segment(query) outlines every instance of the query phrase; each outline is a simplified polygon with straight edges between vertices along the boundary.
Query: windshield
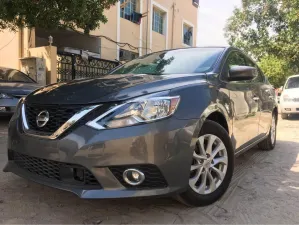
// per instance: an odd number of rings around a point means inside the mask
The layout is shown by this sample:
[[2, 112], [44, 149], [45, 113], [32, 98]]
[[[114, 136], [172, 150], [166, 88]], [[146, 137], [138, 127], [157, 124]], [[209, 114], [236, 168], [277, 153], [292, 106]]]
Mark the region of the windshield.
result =
[[111, 74], [148, 74], [157, 75], [178, 74], [182, 74], [199, 73], [206, 72], [210, 71], [220, 55], [223, 52], [224, 48], [191, 48], [189, 49], [182, 49], [159, 52], [150, 54], [133, 60], [114, 70]]
[[285, 84], [285, 89], [288, 89], [299, 88], [299, 77], [292, 77], [294, 78], [289, 78], [286, 85]]
[[19, 82], [30, 83], [34, 83], [34, 82], [30, 77], [23, 73], [17, 70], [4, 68], [0, 68], [0, 82]]

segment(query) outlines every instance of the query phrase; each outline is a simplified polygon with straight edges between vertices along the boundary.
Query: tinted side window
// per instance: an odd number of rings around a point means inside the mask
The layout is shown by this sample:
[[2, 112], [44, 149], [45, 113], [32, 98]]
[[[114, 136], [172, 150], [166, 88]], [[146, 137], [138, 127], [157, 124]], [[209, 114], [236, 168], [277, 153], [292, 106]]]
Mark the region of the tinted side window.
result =
[[264, 76], [261, 70], [260, 69], [252, 60], [245, 56], [246, 57], [247, 65], [248, 66], [255, 67], [257, 70], [257, 74], [256, 78], [253, 79], [252, 82], [264, 82], [265, 78], [264, 80]]
[[33, 83], [33, 81], [25, 74], [17, 70], [11, 69], [2, 69], [4, 68], [0, 69], [0, 81], [13, 82], [20, 82]]
[[246, 66], [246, 60], [243, 55], [236, 51], [230, 53], [226, 61], [222, 76], [222, 79], [227, 80], [227, 79], [229, 76], [229, 71], [232, 66]]
[[245, 59], [240, 53], [236, 52], [232, 52], [229, 56], [227, 60], [228, 67], [230, 68], [232, 66], [246, 66], [246, 62]]
[[224, 80], [227, 80], [229, 74], [229, 70], [231, 67], [232, 66], [248, 66], [255, 67], [257, 70], [256, 78], [252, 79], [254, 80], [246, 81], [241, 81], [244, 82], [248, 82], [246, 83], [253, 82], [264, 82], [264, 76], [262, 72], [256, 64], [250, 59], [246, 56], [244, 55], [240, 52], [234, 51], [236, 52], [231, 52], [228, 57], [226, 62], [224, 71], [222, 76]]

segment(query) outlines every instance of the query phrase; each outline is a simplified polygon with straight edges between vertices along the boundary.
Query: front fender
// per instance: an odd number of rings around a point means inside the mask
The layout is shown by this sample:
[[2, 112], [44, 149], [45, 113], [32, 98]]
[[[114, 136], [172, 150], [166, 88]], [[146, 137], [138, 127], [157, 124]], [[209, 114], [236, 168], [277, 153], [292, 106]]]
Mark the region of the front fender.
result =
[[191, 143], [191, 147], [195, 147], [196, 141], [198, 137], [200, 131], [203, 125], [206, 120], [211, 114], [216, 112], [221, 113], [224, 117], [227, 123], [230, 137], [232, 133], [232, 112], [229, 95], [219, 91], [216, 87], [207, 83], [204, 83], [199, 85], [197, 84], [190, 86], [183, 87], [177, 88], [171, 91], [171, 95], [177, 95], [181, 96], [181, 101], [178, 109], [174, 116], [175, 116], [179, 119], [187, 120], [188, 119], [194, 119], [198, 120], [195, 126]]

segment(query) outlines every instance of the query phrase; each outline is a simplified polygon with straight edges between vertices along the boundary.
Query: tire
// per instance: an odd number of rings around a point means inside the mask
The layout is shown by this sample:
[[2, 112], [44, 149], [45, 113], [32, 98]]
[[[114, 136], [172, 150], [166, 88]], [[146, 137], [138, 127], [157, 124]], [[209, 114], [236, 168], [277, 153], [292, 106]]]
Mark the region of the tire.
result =
[[[258, 147], [262, 150], [269, 151], [274, 149], [276, 144], [277, 125], [277, 116], [274, 114], [273, 113], [272, 120], [272, 121], [269, 133], [267, 136], [267, 138], [258, 144]], [[275, 132], [273, 136], [272, 137], [273, 132]], [[274, 129], [272, 129], [273, 127], [274, 125]], [[285, 115], [287, 115], [286, 113]], [[275, 139], [272, 139], [273, 138]]]
[[282, 113], [281, 112], [281, 117], [283, 120], [288, 118], [288, 114]]
[[[202, 164], [195, 164], [195, 166], [201, 166], [202, 170], [199, 169], [195, 171], [195, 174], [204, 174], [198, 177], [201, 178], [200, 182], [199, 189], [204, 190], [205, 193], [200, 194], [201, 191], [195, 191], [196, 185], [197, 183], [191, 186], [192, 181], [197, 180], [191, 177], [194, 171], [190, 171], [190, 175], [189, 184], [187, 189], [188, 190], [178, 196], [177, 195], [177, 200], [186, 205], [191, 206], [205, 206], [213, 203], [219, 199], [226, 191], [229, 185], [232, 178], [234, 167], [234, 152], [230, 137], [227, 132], [222, 126], [217, 123], [213, 121], [207, 120], [203, 125], [199, 135], [199, 140], [206, 140], [204, 146], [208, 146], [210, 136], [217, 137], [215, 143], [212, 148], [212, 154], [206, 154], [209, 159], [207, 160], [201, 160]], [[211, 170], [212, 165], [214, 168], [218, 166], [218, 171], [222, 169], [224, 171], [226, 167], [226, 173], [221, 180], [219, 175], [212, 168]], [[219, 148], [224, 150], [220, 150], [219, 152], [211, 162], [207, 161], [212, 159], [215, 152], [216, 146], [220, 146], [221, 141], [225, 148]], [[194, 157], [197, 151], [199, 151], [199, 143], [195, 149], [193, 153], [193, 157], [191, 165], [192, 166], [194, 162], [199, 163]], [[222, 157], [227, 159], [226, 163], [218, 163], [216, 164], [214, 160], [218, 160]], [[204, 185], [201, 183], [204, 176], [208, 178], [206, 185]], [[210, 184], [214, 183], [211, 181], [214, 180], [215, 186]], [[217, 186], [218, 183], [218, 187], [216, 189], [212, 188]], [[211, 178], [212, 174], [216, 176]], [[201, 155], [198, 152], [197, 156]], [[203, 171], [199, 173], [198, 171]], [[202, 139], [207, 138], [209, 139]], [[209, 171], [211, 172], [204, 172]]]

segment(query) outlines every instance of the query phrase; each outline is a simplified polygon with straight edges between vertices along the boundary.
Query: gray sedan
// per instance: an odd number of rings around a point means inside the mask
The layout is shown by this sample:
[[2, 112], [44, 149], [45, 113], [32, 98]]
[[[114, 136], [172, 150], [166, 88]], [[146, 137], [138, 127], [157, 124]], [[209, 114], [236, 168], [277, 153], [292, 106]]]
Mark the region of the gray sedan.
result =
[[226, 191], [233, 175], [235, 156], [257, 145], [263, 150], [273, 150], [276, 143], [276, 128], [278, 112], [273, 88], [257, 65], [247, 56], [236, 48], [215, 47], [213, 48], [194, 48], [170, 50], [150, 54], [131, 61], [117, 68], [109, 74], [98, 78], [58, 83], [36, 90], [20, 101], [10, 122], [8, 146], [8, 162], [4, 170], [45, 185], [72, 192], [82, 198], [120, 198], [150, 196], [172, 195], [187, 205], [200, 206], [211, 204], [220, 198]]
[[25, 74], [17, 70], [8, 68], [0, 67], [0, 115], [7, 114], [12, 114], [15, 110], [15, 108], [20, 98], [22, 98], [41, 86], [36, 83], [35, 81]]

